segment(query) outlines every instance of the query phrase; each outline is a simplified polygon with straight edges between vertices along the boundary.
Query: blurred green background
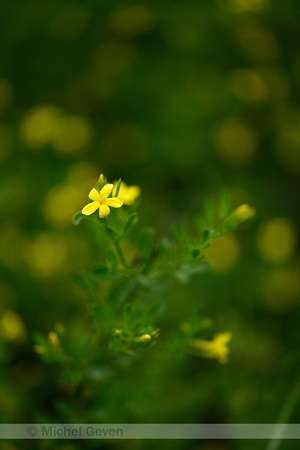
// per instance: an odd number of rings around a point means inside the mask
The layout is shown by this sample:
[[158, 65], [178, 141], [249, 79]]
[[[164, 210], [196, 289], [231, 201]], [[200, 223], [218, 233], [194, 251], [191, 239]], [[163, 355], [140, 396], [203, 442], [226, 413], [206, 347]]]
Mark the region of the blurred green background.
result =
[[[300, 53], [299, 2], [294, 0], [214, 0], [171, 2], [27, 0], [23, 2], [1, 1], [0, 130], [0, 365], [0, 418], [2, 423], [54, 422], [159, 423], [274, 423], [278, 420], [296, 423], [300, 421], [300, 406], [296, 394], [300, 373], [299, 356], [299, 319], [300, 267], [298, 242], [300, 169]], [[32, 331], [49, 332], [57, 322], [76, 327], [86, 313], [85, 297], [69, 280], [70, 274], [84, 270], [99, 258], [99, 251], [84, 226], [74, 228], [71, 217], [86, 204], [88, 192], [102, 171], [111, 182], [120, 177], [129, 184], [141, 185], [141, 225], [156, 226], [159, 236], [170, 235], [170, 225], [174, 220], [185, 223], [201, 211], [206, 197], [228, 189], [234, 207], [247, 202], [257, 209], [257, 217], [233, 234], [223, 238], [206, 253], [214, 269], [207, 275], [196, 277], [190, 285], [170, 290], [166, 299], [169, 321], [158, 325], [173, 328], [184, 316], [187, 302], [213, 321], [216, 331], [232, 331], [230, 362], [224, 367], [217, 362], [194, 359], [140, 362], [107, 387], [92, 406], [88, 396], [73, 400], [66, 388], [56, 383], [57, 367], [42, 365], [32, 349]], [[251, 442], [163, 442], [166, 448], [199, 448], [208, 449], [251, 448]], [[150, 448], [150, 442], [121, 443], [126, 448]], [[68, 449], [80, 444], [62, 442], [55, 448]], [[4, 444], [9, 450], [25, 444]], [[293, 448], [289, 442], [283, 442], [279, 448]]]

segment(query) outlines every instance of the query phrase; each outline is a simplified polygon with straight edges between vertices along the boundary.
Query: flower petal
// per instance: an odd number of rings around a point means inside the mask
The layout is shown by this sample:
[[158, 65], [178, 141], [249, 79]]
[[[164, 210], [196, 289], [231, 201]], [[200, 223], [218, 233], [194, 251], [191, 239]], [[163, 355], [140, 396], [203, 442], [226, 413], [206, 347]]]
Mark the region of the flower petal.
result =
[[93, 188], [90, 192], [88, 196], [91, 200], [98, 201], [99, 203], [100, 199], [100, 196], [98, 191], [94, 188]]
[[109, 196], [110, 195], [113, 188], [113, 184], [107, 184], [101, 189], [100, 194], [101, 197], [105, 196]]
[[82, 210], [82, 214], [86, 215], [90, 215], [94, 213], [100, 206], [100, 203], [97, 201], [93, 201], [85, 206]]
[[110, 214], [110, 210], [108, 206], [106, 204], [102, 204], [101, 206], [100, 204], [99, 217], [102, 218], [103, 218]]
[[105, 200], [105, 204], [112, 207], [116, 208], [120, 208], [123, 204], [123, 202], [120, 198], [116, 197], [114, 198], [109, 198]]

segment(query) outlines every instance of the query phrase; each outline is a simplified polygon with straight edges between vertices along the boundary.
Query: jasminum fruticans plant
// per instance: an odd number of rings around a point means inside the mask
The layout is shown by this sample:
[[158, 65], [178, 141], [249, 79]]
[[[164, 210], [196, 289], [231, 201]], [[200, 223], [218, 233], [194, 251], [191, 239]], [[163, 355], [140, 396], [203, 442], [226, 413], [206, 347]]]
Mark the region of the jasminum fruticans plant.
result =
[[[87, 386], [98, 372], [103, 384], [115, 373], [129, 367], [137, 358], [144, 359], [149, 354], [153, 358], [162, 352], [171, 356], [180, 354], [218, 360], [221, 364], [228, 362], [229, 344], [232, 337], [230, 330], [218, 333], [211, 339], [203, 339], [203, 332], [214, 325], [204, 316], [195, 315], [189, 308], [189, 299], [184, 299], [187, 315], [175, 325], [159, 330], [159, 323], [168, 324], [168, 290], [179, 284], [186, 285], [193, 276], [203, 276], [210, 268], [209, 262], [205, 260], [204, 252], [214, 240], [232, 231], [241, 223], [253, 216], [256, 211], [247, 204], [231, 209], [227, 195], [222, 194], [218, 201], [207, 200], [203, 216], [195, 218], [191, 227], [183, 227], [177, 223], [173, 224], [172, 228], [176, 238], [157, 238], [154, 228], [142, 226], [138, 229], [139, 215], [134, 209], [135, 201], [141, 191], [137, 186], [127, 186], [120, 179], [118, 183], [110, 184], [101, 174], [96, 186], [90, 190], [88, 197], [91, 201], [73, 217], [75, 226], [85, 220], [99, 236], [99, 263], [90, 268], [84, 273], [73, 275], [73, 281], [85, 294], [88, 310], [88, 324], [69, 331], [62, 325], [53, 328], [46, 337], [39, 333], [35, 334], [35, 351], [46, 361], [62, 364], [61, 378], [78, 386]], [[98, 396], [97, 388], [93, 395]], [[86, 232], [91, 231], [87, 225]]]

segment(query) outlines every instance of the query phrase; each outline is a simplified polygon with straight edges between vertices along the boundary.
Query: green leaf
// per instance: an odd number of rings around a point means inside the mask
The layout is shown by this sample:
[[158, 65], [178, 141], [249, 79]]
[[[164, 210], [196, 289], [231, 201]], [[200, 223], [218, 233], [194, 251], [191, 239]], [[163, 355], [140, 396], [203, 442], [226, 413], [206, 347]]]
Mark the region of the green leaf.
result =
[[190, 279], [192, 275], [200, 273], [204, 273], [208, 271], [211, 267], [210, 264], [206, 263], [195, 263], [187, 262], [182, 265], [179, 270], [175, 273], [175, 277], [183, 284], [187, 283]]
[[121, 180], [122, 182], [121, 178], [120, 178], [117, 185], [115, 193], [115, 195], [113, 196], [117, 197], [119, 193], [121, 185]]
[[230, 201], [228, 193], [225, 191], [224, 191], [220, 194], [219, 211], [219, 215], [221, 219], [223, 219], [230, 214]]
[[207, 198], [204, 205], [204, 214], [206, 221], [209, 225], [212, 225], [213, 222], [215, 217], [215, 203], [213, 199], [211, 198]]
[[102, 188], [103, 188], [103, 186], [107, 184], [107, 180], [102, 173], [99, 177], [97, 184], [99, 192]]
[[185, 232], [182, 226], [178, 223], [174, 223], [172, 226], [172, 228], [174, 232], [179, 239], [182, 243], [186, 243], [187, 239], [186, 233]]
[[85, 217], [81, 212], [77, 212], [74, 216], [73, 219], [73, 223], [75, 226], [79, 225], [79, 224]]
[[46, 348], [49, 347], [49, 344], [47, 340], [44, 335], [37, 331], [33, 331], [32, 334], [32, 339], [35, 344], [40, 345]]
[[205, 243], [208, 239], [210, 237], [210, 233], [209, 230], [205, 229], [205, 231], [204, 229], [201, 235], [200, 243], [201, 245]]
[[166, 308], [166, 306], [160, 302], [156, 302], [158, 303], [154, 303], [149, 309], [147, 313], [147, 318], [149, 318], [151, 320], [157, 320], [158, 317], [162, 316], [162, 315]]
[[86, 290], [90, 290], [89, 289], [84, 279], [84, 278], [79, 275], [75, 273], [74, 273], [70, 275], [70, 278], [71, 282], [82, 289]]
[[123, 231], [123, 235], [126, 236], [131, 232], [134, 227], [135, 227], [139, 220], [139, 216], [138, 213], [134, 212], [134, 213], [130, 215], [124, 227]]
[[98, 280], [108, 281], [112, 281], [118, 279], [119, 277], [120, 276], [116, 273], [114, 273], [110, 272], [109, 268], [105, 266], [97, 266], [90, 269], [88, 273], [91, 278]]
[[116, 229], [117, 228], [112, 227], [111, 222], [112, 217], [109, 216], [104, 218], [105, 222], [106, 230], [111, 236], [113, 239], [117, 239], [117, 240], [121, 237], [121, 233], [120, 230]]
[[129, 326], [132, 320], [132, 307], [131, 305], [127, 303], [124, 307], [123, 314], [124, 319], [124, 323], [128, 326]]
[[192, 253], [192, 257], [196, 259], [197, 258], [198, 258], [200, 254], [200, 250], [198, 249], [193, 249]]
[[151, 228], [144, 228], [140, 233], [138, 240], [138, 247], [141, 255], [145, 257], [145, 258], [149, 258], [151, 255], [155, 244], [154, 239], [154, 230]]
[[119, 263], [118, 259], [116, 255], [113, 250], [108, 249], [106, 252], [106, 257], [108, 261], [109, 262], [111, 267], [114, 268], [118, 267]]
[[172, 249], [170, 241], [166, 238], [162, 238], [158, 245], [156, 260], [162, 259], [165, 256], [169, 256], [171, 252]]

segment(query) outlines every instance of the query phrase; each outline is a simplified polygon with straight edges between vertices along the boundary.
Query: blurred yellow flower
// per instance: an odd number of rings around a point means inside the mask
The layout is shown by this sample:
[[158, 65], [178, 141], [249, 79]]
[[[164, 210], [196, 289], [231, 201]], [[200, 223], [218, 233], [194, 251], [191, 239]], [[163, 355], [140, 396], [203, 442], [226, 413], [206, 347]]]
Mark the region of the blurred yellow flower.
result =
[[228, 362], [228, 355], [230, 350], [227, 345], [232, 338], [232, 333], [226, 332], [215, 336], [212, 341], [208, 341], [197, 339], [192, 339], [190, 342], [190, 346], [194, 349], [200, 352], [201, 356], [208, 358], [216, 358], [220, 363], [224, 363]]
[[223, 273], [231, 271], [237, 264], [240, 258], [241, 254], [241, 245], [238, 237], [235, 233], [224, 235], [215, 240], [213, 240], [211, 246], [205, 250], [205, 256], [211, 267], [214, 272]]
[[241, 222], [242, 222], [250, 218], [255, 215], [255, 209], [247, 204], [243, 204], [234, 210], [233, 214], [234, 218]]
[[[141, 190], [139, 186], [135, 185], [131, 186], [127, 186], [127, 184], [126, 183], [122, 181], [120, 186], [119, 195], [118, 193], [119, 198], [123, 201], [125, 205], [132, 205], [139, 196], [141, 194]], [[115, 189], [118, 185], [118, 181], [115, 181], [113, 185]]]
[[147, 333], [145, 334], [144, 334], [136, 338], [135, 341], [139, 343], [149, 343], [151, 340], [151, 335]]
[[51, 346], [54, 350], [58, 350], [60, 347], [60, 340], [56, 332], [52, 331], [51, 330], [48, 334], [48, 341]]
[[93, 201], [85, 206], [82, 210], [82, 214], [87, 215], [87, 216], [93, 214], [99, 208], [99, 218], [103, 218], [110, 214], [110, 210], [109, 207], [119, 208], [123, 205], [123, 201], [118, 197], [112, 198], [108, 198], [111, 193], [113, 188], [113, 184], [107, 184], [98, 192], [94, 187], [90, 192], [88, 196]]
[[118, 329], [114, 330], [114, 333], [113, 333], [115, 337], [121, 338], [122, 336], [122, 330]]

